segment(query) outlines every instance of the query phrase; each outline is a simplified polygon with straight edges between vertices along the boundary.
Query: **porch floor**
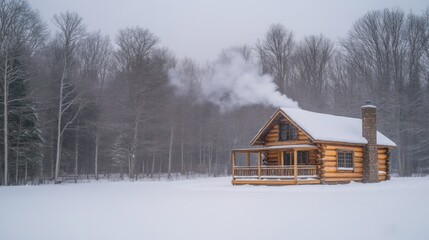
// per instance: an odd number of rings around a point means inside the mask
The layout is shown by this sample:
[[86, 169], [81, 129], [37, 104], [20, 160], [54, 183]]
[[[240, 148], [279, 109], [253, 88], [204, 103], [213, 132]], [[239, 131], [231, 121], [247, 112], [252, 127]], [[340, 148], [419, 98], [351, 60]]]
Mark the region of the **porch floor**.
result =
[[252, 185], [298, 185], [315, 184], [319, 184], [321, 183], [320, 179], [314, 178], [311, 178], [307, 179], [299, 179], [295, 181], [294, 179], [234, 179], [231, 181], [233, 185], [247, 185], [245, 184]]

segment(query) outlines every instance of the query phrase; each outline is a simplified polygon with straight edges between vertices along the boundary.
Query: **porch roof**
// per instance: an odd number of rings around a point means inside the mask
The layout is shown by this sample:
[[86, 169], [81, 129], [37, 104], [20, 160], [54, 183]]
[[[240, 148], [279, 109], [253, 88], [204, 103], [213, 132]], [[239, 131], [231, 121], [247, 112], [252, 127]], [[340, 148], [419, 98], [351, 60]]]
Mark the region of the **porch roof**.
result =
[[297, 149], [301, 150], [304, 149], [317, 149], [317, 146], [308, 144], [301, 144], [297, 145], [285, 145], [277, 146], [261, 147], [243, 148], [238, 149], [234, 149], [231, 151], [236, 152], [256, 152], [263, 151], [278, 150]]

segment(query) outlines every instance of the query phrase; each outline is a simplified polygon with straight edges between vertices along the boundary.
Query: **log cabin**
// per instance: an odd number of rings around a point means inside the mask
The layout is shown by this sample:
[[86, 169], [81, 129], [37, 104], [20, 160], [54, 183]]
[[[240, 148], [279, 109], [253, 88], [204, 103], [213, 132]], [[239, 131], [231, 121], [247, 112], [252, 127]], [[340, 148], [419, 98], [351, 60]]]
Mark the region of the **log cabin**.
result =
[[[376, 107], [368, 103], [361, 107], [362, 119], [318, 113], [295, 108], [279, 108], [258, 132], [251, 142], [251, 148], [232, 149], [232, 184], [273, 185], [310, 184], [347, 183], [353, 181], [372, 183], [391, 179], [389, 167], [391, 149], [397, 147], [395, 143], [377, 130], [376, 125]], [[240, 154], [243, 163], [239, 164], [238, 158]]]

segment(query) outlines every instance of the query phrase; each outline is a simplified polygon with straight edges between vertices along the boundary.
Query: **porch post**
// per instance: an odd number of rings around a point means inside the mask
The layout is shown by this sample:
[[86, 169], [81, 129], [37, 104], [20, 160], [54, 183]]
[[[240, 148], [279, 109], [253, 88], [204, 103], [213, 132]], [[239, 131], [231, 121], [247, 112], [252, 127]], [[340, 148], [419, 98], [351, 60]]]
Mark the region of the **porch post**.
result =
[[294, 181], [297, 182], [298, 169], [297, 168], [297, 159], [298, 161], [297, 157], [298, 158], [297, 154], [297, 150], [294, 149]]
[[261, 151], [258, 151], [258, 178], [260, 178], [261, 172]]
[[250, 167], [250, 152], [247, 152], [246, 159], [247, 166]]
[[232, 179], [234, 180], [235, 179], [234, 176], [234, 172], [235, 164], [236, 156], [234, 151], [232, 151], [232, 170], [231, 168], [232, 174]]

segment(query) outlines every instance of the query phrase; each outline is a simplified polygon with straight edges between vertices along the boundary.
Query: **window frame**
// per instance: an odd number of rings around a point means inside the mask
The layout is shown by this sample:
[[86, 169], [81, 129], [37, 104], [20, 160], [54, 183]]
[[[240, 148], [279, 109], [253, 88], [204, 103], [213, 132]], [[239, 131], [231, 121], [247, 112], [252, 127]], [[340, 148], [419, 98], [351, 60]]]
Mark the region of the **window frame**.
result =
[[[291, 141], [298, 140], [298, 129], [296, 126], [289, 122], [285, 122], [283, 123], [279, 123], [278, 126], [279, 131], [278, 136], [278, 140], [279, 142], [284, 141]], [[282, 138], [282, 130], [284, 127], [285, 135], [285, 139]]]
[[[297, 151], [297, 165], [310, 165], [310, 151], [308, 150], [301, 150]], [[294, 164], [294, 151], [282, 151], [283, 157], [283, 165], [289, 166], [293, 166]], [[306, 156], [306, 163], [302, 163], [300, 163], [300, 156], [301, 158], [301, 162], [302, 162], [303, 158], [303, 156]], [[289, 156], [289, 163], [291, 164], [285, 164], [287, 163], [287, 159]]]
[[[302, 151], [297, 151], [297, 165], [310, 165], [310, 151], [306, 150], [300, 150]], [[304, 157], [305, 155], [306, 157], [306, 163], [303, 163]], [[301, 164], [300, 161], [300, 156], [301, 158]]]
[[[294, 164], [294, 152], [292, 151], [282, 151], [283, 157], [283, 166], [293, 166]], [[287, 156], [288, 156], [290, 161], [288, 162], [291, 164], [286, 164], [287, 160]]]
[[[355, 168], [354, 159], [354, 151], [349, 149], [337, 149], [337, 170], [340, 171], [348, 171], [346, 172], [353, 171], [353, 173]], [[346, 166], [346, 159], [347, 153], [351, 153], [351, 162], [352, 166], [350, 167], [344, 167], [345, 164]], [[340, 164], [340, 154], [342, 154], [344, 159], [342, 163], [343, 164], [340, 168], [339, 162]]]

